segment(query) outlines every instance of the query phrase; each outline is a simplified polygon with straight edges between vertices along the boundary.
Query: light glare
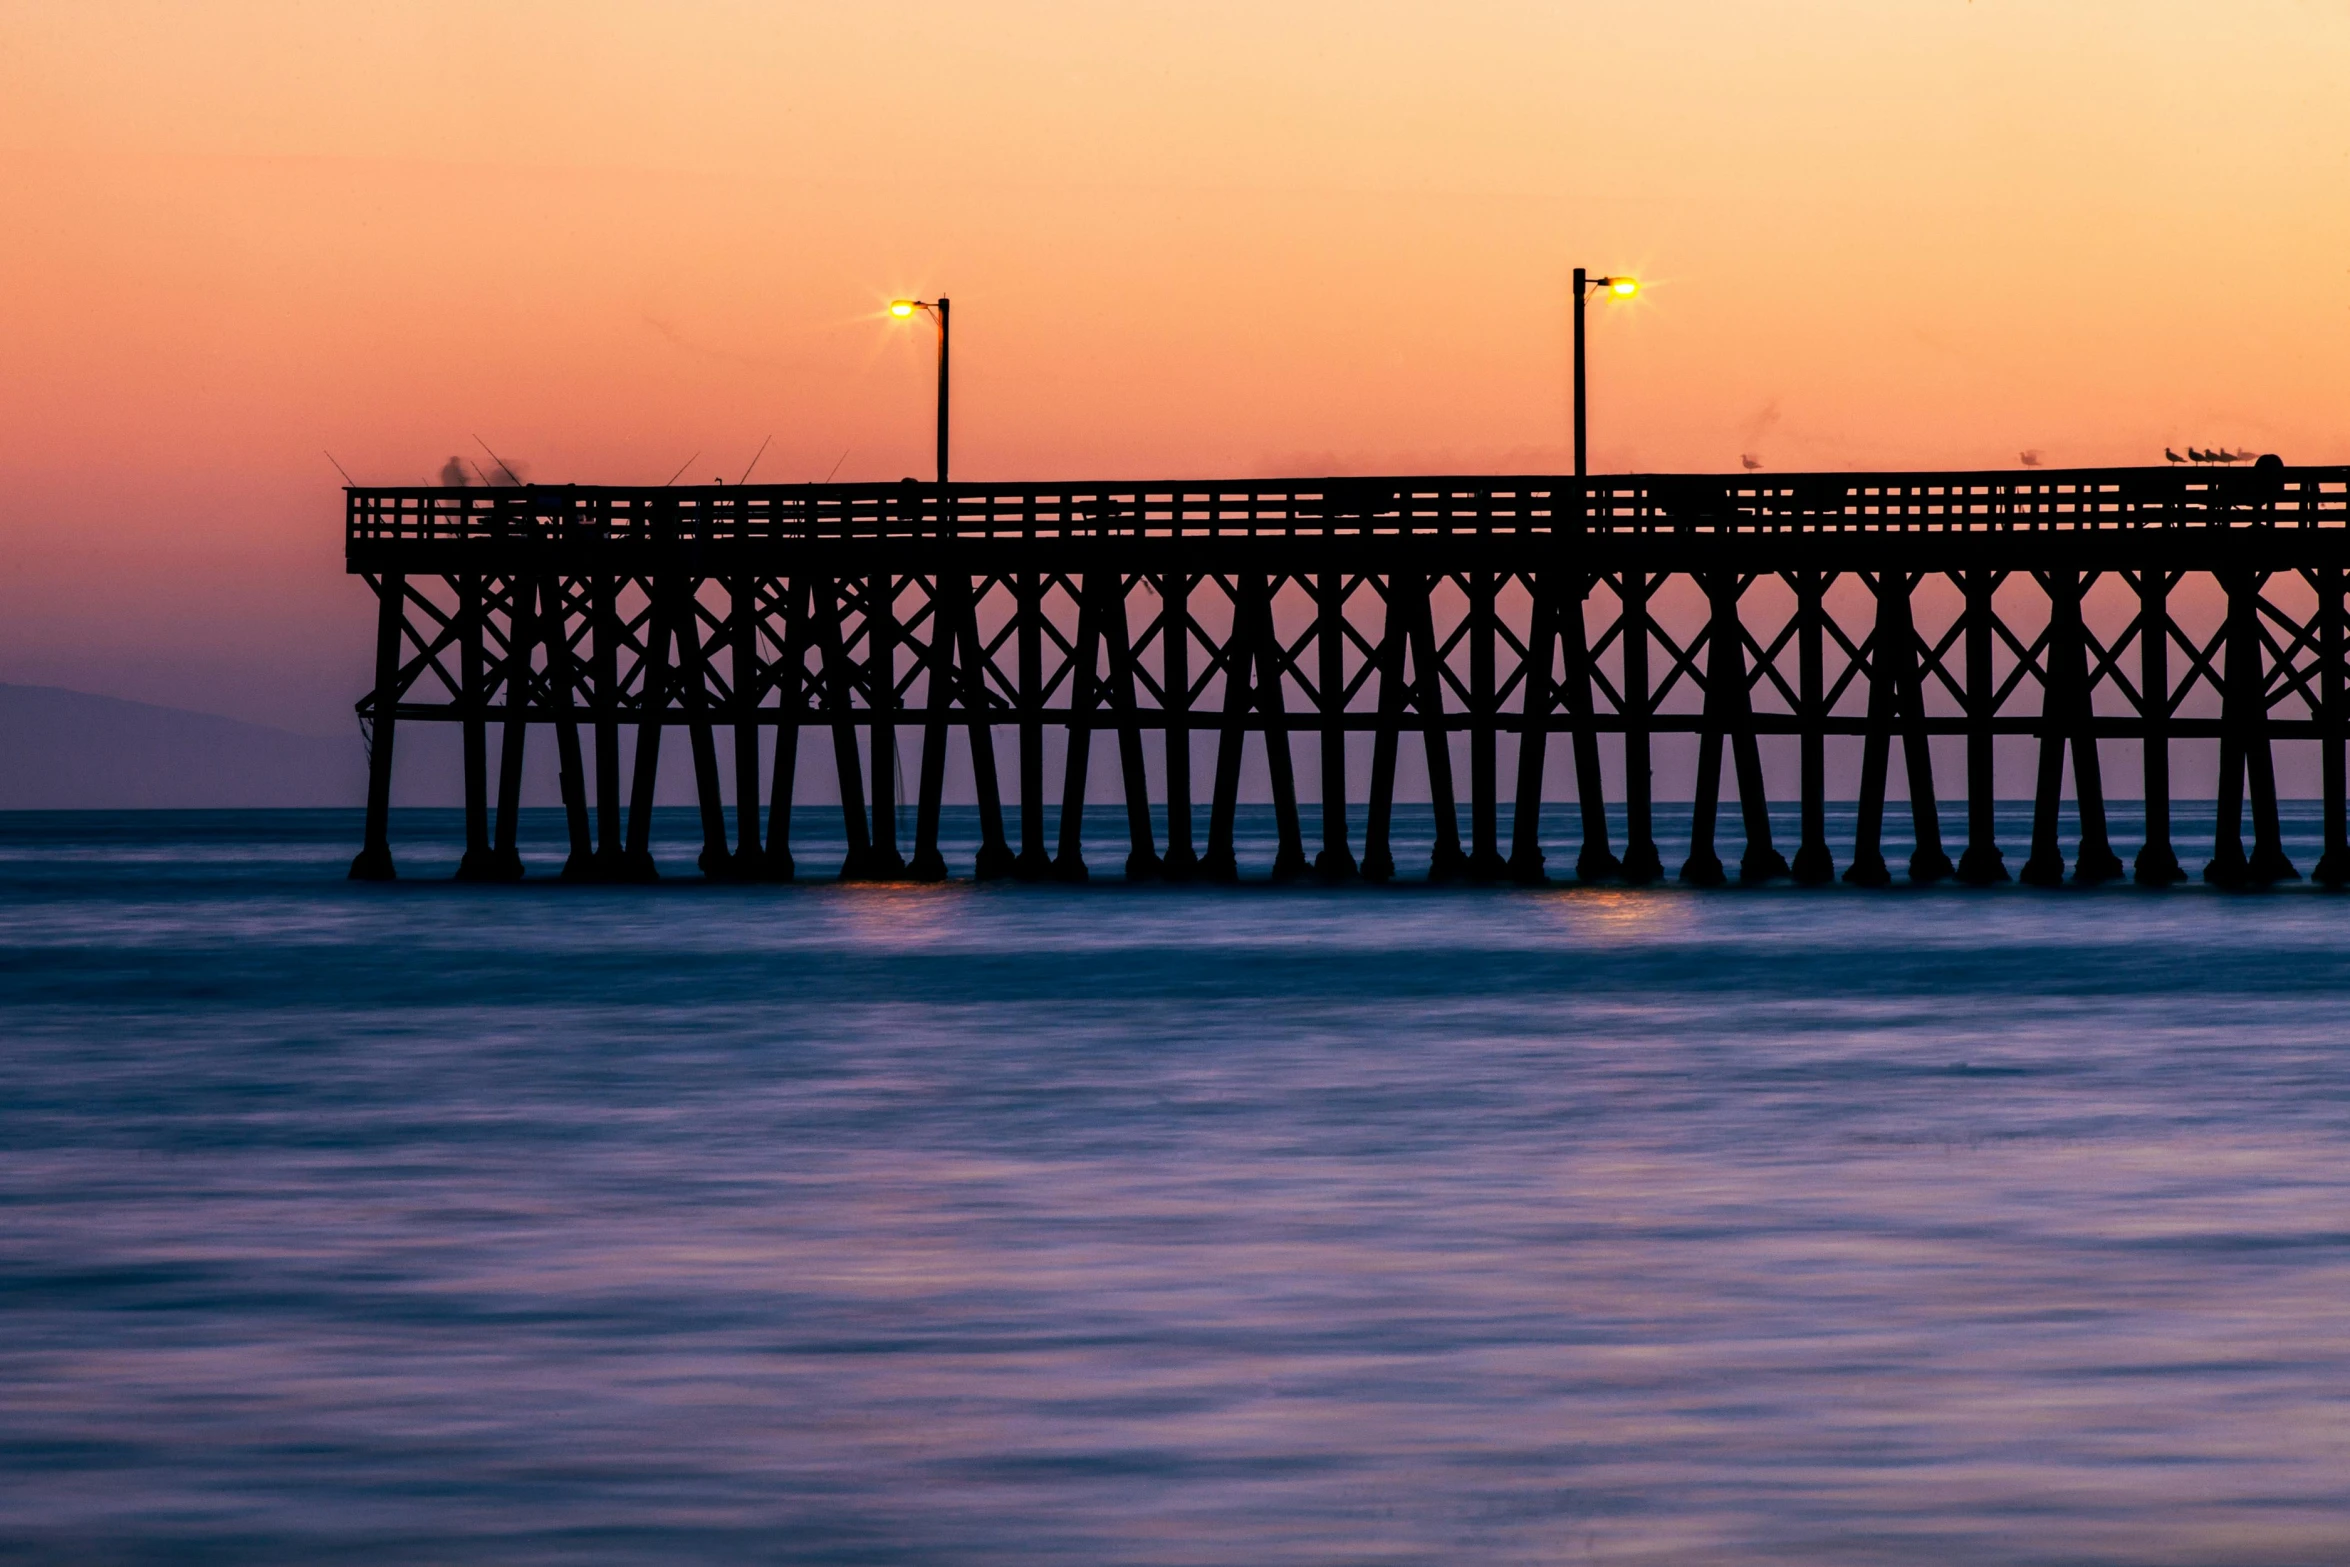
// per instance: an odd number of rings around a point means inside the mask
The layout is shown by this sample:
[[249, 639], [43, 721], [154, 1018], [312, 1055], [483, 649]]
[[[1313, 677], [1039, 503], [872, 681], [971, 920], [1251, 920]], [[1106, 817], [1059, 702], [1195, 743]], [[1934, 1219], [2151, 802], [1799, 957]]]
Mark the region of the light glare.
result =
[[911, 300], [899, 299], [891, 302], [888, 308], [891, 315], [896, 318], [903, 319], [911, 316], [917, 307], [916, 302]]
[[1614, 295], [1621, 298], [1628, 298], [1637, 294], [1640, 286], [1636, 279], [1624, 277], [1610, 279], [1610, 288]]

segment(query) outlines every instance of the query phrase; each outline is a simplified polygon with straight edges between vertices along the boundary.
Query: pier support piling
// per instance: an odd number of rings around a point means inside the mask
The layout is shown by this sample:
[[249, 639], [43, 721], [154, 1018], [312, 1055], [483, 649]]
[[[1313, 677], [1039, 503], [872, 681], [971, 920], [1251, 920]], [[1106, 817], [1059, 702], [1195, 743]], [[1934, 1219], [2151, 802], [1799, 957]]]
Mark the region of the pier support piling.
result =
[[1626, 781], [1627, 847], [1622, 860], [1621, 876], [1627, 884], [1644, 885], [1662, 879], [1664, 869], [1653, 838], [1651, 750], [1651, 726], [1654, 718], [1649, 681], [1649, 601], [1652, 578], [1645, 569], [1625, 569], [1617, 578], [1620, 601], [1620, 641], [1622, 664], [1621, 718], [1623, 726]]
[[758, 606], [760, 583], [745, 575], [729, 581], [729, 654], [734, 722], [734, 786], [737, 819], [732, 871], [737, 879], [754, 880], [766, 877], [766, 857], [760, 820], [762, 793], [759, 706], [768, 683], [760, 654], [760, 616]]
[[389, 881], [396, 879], [396, 868], [389, 842], [389, 817], [394, 738], [401, 679], [401, 651], [406, 618], [407, 579], [401, 573], [385, 573], [377, 578], [378, 620], [374, 664], [374, 688], [361, 706], [367, 742], [368, 792], [362, 845], [347, 873], [352, 880]]
[[1557, 626], [1563, 666], [1562, 692], [1571, 728], [1582, 840], [1576, 864], [1577, 880], [1585, 882], [1612, 880], [1621, 876], [1622, 864], [1612, 851], [1595, 716], [1592, 663], [1585, 621], [1585, 607], [1593, 579], [1580, 570], [1571, 577], [1571, 592], [1557, 601]]
[[1043, 671], [1044, 581], [1035, 571], [1022, 571], [1015, 580], [1016, 651], [1019, 715], [1018, 734], [1021, 844], [1013, 866], [1013, 875], [1023, 881], [1044, 881], [1053, 875], [1052, 859], [1045, 846], [1043, 723], [1044, 683]]
[[1957, 880], [1971, 886], [1988, 886], [2012, 880], [1996, 840], [1995, 741], [1999, 688], [1994, 660], [1997, 626], [1994, 596], [2006, 574], [1983, 569], [1960, 573], [1957, 580], [1963, 599], [1964, 680], [1967, 759], [1967, 841], [1957, 868]]
[[2318, 650], [2321, 668], [2317, 719], [2321, 752], [2323, 849], [2312, 878], [2322, 886], [2335, 889], [2350, 883], [2350, 836], [2345, 823], [2345, 742], [2350, 739], [2350, 713], [2346, 713], [2345, 646], [2344, 569], [2330, 564], [2310, 574], [2317, 594]]
[[1351, 848], [1347, 806], [1345, 638], [1346, 573], [1340, 568], [1326, 566], [1313, 581], [1316, 610], [1315, 638], [1318, 656], [1316, 690], [1319, 730], [1322, 845], [1314, 861], [1315, 875], [1326, 884], [1355, 881], [1359, 868]]
[[1445, 673], [1434, 630], [1432, 578], [1415, 572], [1411, 579], [1413, 594], [1407, 605], [1411, 615], [1412, 700], [1422, 738], [1431, 799], [1434, 834], [1428, 880], [1439, 884], [1459, 880], [1468, 873], [1468, 856], [1462, 846], [1451, 744], [1444, 706]]
[[486, 614], [484, 601], [487, 585], [482, 574], [464, 574], [457, 579], [458, 597], [457, 623], [462, 707], [462, 763], [464, 786], [465, 849], [455, 879], [474, 882], [498, 880], [491, 852], [487, 768]]
[[540, 623], [534, 605], [535, 583], [530, 577], [509, 578], [509, 646], [501, 683], [506, 710], [500, 745], [500, 771], [494, 836], [486, 880], [519, 882], [525, 875], [519, 851], [519, 816], [529, 709], [533, 700], [532, 661]]
[[1796, 599], [1798, 674], [1799, 763], [1801, 792], [1799, 846], [1789, 874], [1799, 885], [1814, 886], [1832, 882], [1836, 872], [1825, 829], [1825, 731], [1829, 716], [1825, 680], [1825, 596], [1832, 574], [1808, 569], [1786, 574]]
[[1169, 882], [1186, 882], [1197, 873], [1199, 862], [1194, 840], [1190, 711], [1191, 695], [1189, 658], [1192, 636], [1188, 599], [1196, 578], [1191, 573], [1179, 570], [1166, 573], [1159, 580], [1161, 600], [1162, 707], [1166, 715], [1163, 736], [1166, 790], [1167, 846], [1160, 872]]
[[572, 641], [569, 591], [561, 577], [551, 572], [540, 578], [539, 594], [541, 639], [546, 651], [546, 676], [557, 744], [559, 794], [565, 812], [569, 851], [561, 874], [564, 879], [581, 879], [594, 875], [594, 845], [578, 718], [579, 670]]
[[2171, 687], [2168, 658], [2173, 632], [2168, 610], [2168, 595], [2177, 578], [2168, 568], [2153, 566], [2134, 573], [2139, 599], [2138, 633], [2140, 656], [2139, 716], [2144, 729], [2142, 771], [2144, 842], [2133, 863], [2133, 879], [2141, 885], [2165, 888], [2187, 878], [2172, 844], [2170, 738], [2175, 702]]
[[1558, 615], [1550, 573], [1532, 578], [1533, 598], [1529, 634], [1524, 663], [1518, 769], [1508, 870], [1511, 879], [1522, 886], [1540, 886], [1548, 881], [1540, 839], [1543, 784], [1547, 747], [1554, 701], [1552, 676]]

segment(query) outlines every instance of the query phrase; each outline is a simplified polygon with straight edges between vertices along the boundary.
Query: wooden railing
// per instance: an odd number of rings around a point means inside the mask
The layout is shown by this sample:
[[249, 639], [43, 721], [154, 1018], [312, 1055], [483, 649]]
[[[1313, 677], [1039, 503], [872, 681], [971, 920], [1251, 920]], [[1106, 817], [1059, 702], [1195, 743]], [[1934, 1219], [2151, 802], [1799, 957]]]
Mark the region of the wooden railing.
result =
[[1613, 476], [1597, 478], [1423, 477], [1079, 484], [832, 485], [708, 487], [531, 486], [506, 488], [352, 486], [347, 492], [347, 543], [600, 539], [784, 540], [901, 537], [1025, 538], [1430, 535], [2008, 532], [2243, 527], [2311, 528], [2350, 525], [2350, 468], [2270, 467], [1950, 472]]

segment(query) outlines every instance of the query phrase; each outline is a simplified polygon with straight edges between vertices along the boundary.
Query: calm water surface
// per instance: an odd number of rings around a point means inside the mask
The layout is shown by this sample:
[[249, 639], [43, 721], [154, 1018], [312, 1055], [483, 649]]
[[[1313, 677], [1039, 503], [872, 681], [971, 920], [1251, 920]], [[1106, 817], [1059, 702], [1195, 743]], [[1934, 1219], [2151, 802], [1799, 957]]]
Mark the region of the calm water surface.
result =
[[[403, 885], [346, 885], [354, 816], [0, 816], [0, 1557], [110, 1562], [1507, 1563], [2311, 1563], [2350, 1560], [2350, 901], [2310, 892], [1280, 890], [449, 887], [456, 822], [424, 812], [398, 823]], [[691, 865], [690, 815], [662, 822], [669, 864]], [[811, 817], [802, 867], [830, 863]], [[534, 821], [541, 870], [560, 825]]]

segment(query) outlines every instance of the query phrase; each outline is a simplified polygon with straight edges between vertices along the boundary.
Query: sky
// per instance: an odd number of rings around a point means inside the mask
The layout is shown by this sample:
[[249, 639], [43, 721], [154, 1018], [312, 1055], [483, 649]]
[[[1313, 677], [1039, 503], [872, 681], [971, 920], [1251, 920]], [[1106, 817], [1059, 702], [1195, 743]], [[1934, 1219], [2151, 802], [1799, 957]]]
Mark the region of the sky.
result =
[[367, 681], [370, 597], [341, 571], [339, 464], [364, 481], [425, 482], [453, 455], [556, 482], [735, 481], [768, 436], [755, 478], [880, 480], [930, 472], [930, 328], [881, 314], [894, 295], [954, 298], [957, 477], [1020, 479], [1563, 469], [1568, 463], [1568, 270], [1636, 272], [1642, 295], [1593, 307], [1592, 452], [1596, 470], [1887, 468], [2135, 463], [2189, 443], [2277, 451], [2296, 464], [2350, 460], [2350, 0], [1652, 0], [1640, 6], [1549, 0], [801, 4], [663, 0], [0, 4], [0, 681], [56, 685], [337, 734]]

